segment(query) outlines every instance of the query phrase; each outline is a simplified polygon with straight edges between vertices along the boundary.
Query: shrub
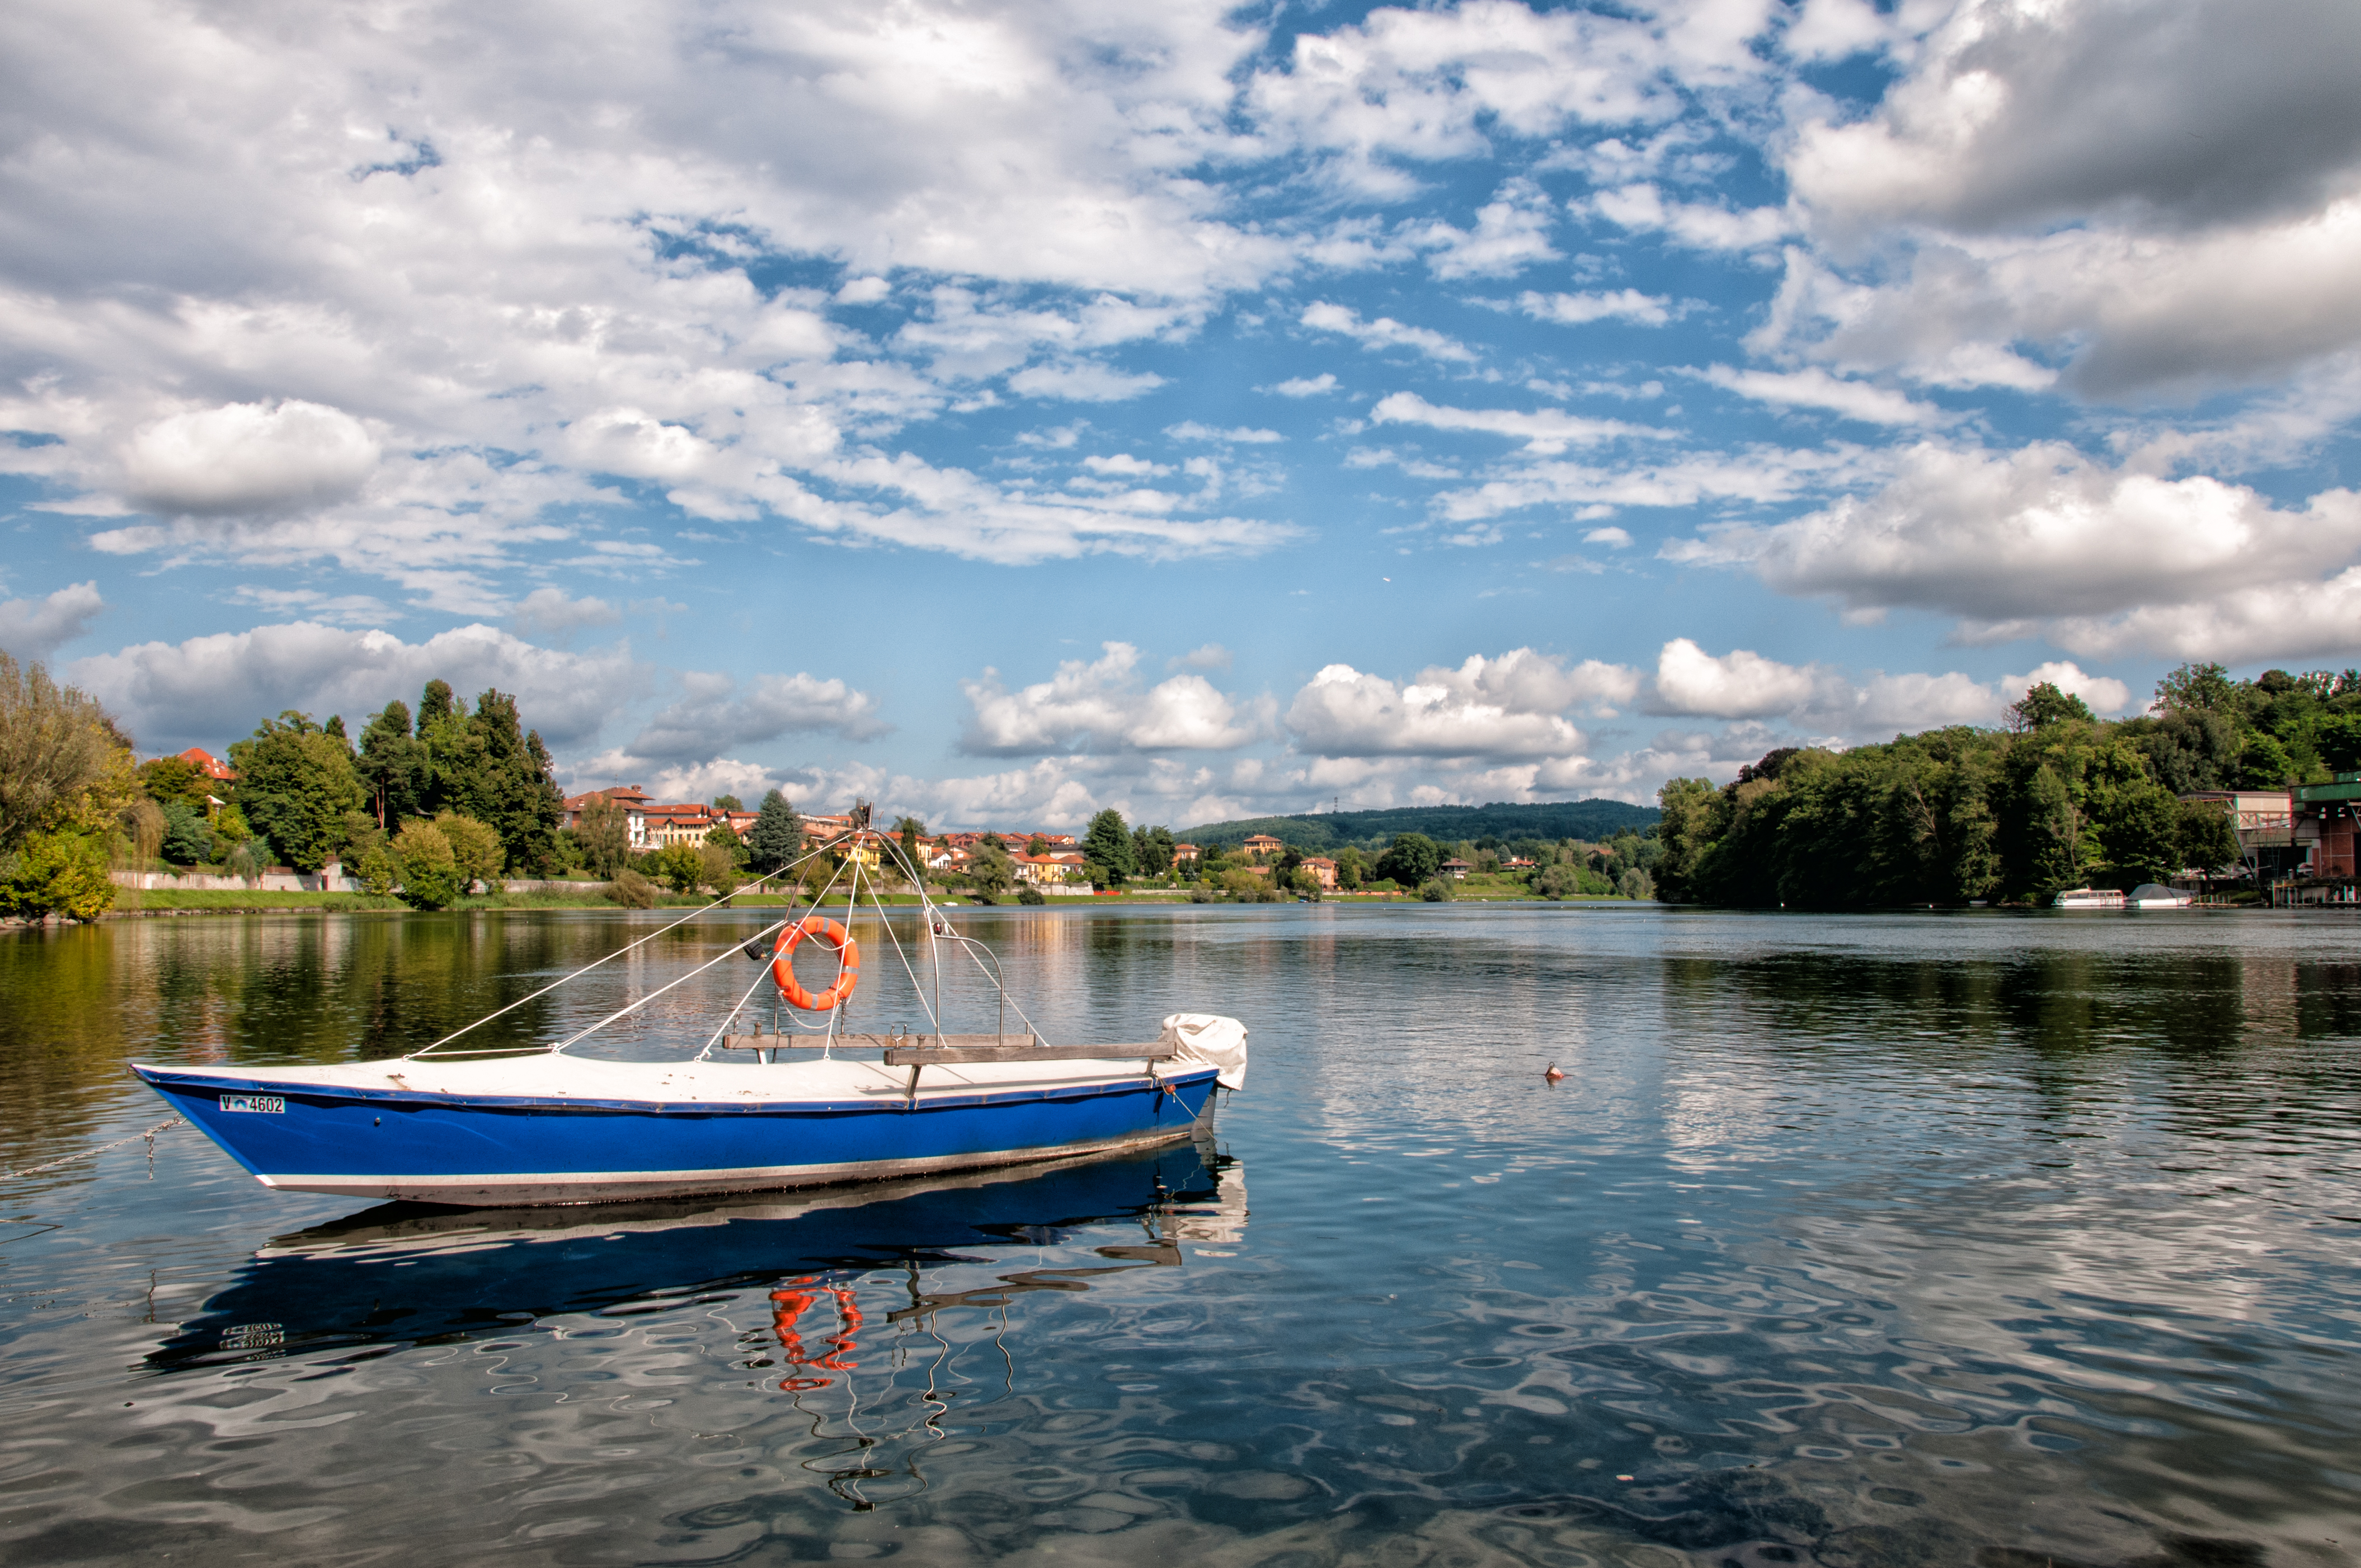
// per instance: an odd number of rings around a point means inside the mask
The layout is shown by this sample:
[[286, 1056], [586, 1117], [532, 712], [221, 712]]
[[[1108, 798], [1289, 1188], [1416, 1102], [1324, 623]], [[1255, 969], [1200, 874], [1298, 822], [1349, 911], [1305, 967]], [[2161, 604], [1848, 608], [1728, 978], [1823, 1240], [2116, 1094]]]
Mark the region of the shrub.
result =
[[400, 867], [401, 898], [414, 908], [436, 911], [448, 906], [458, 897], [463, 886], [458, 863], [450, 841], [434, 823], [416, 819], [404, 826], [393, 840], [391, 850]]
[[162, 858], [178, 865], [193, 865], [208, 862], [214, 858], [215, 840], [214, 830], [202, 813], [179, 797], [169, 798], [162, 806], [166, 828], [159, 848]]
[[497, 832], [486, 824], [453, 811], [439, 812], [432, 826], [447, 841], [462, 891], [480, 880], [491, 893], [500, 891], [498, 881], [506, 858]]
[[93, 921], [114, 904], [115, 889], [108, 875], [105, 852], [94, 837], [66, 832], [29, 834], [0, 865], [0, 909], [27, 920], [38, 920], [55, 912], [80, 922]]
[[1017, 901], [1020, 905], [1045, 905], [1048, 901], [1045, 895], [1034, 886], [1027, 884], [1021, 889], [1017, 895]]
[[1453, 896], [1453, 889], [1449, 881], [1440, 878], [1434, 878], [1422, 884], [1418, 890], [1420, 898], [1425, 902], [1449, 902]]
[[1653, 881], [1648, 872], [1636, 867], [1624, 872], [1620, 883], [1620, 891], [1628, 898], [1638, 900], [1653, 900], [1655, 891]]
[[400, 868], [391, 851], [382, 844], [367, 850], [357, 863], [356, 874], [366, 893], [377, 896], [384, 896], [391, 893], [400, 879]]
[[686, 844], [669, 844], [642, 859], [642, 864], [645, 872], [661, 880], [676, 894], [692, 894], [703, 882], [705, 866], [697, 848]]
[[619, 872], [608, 890], [608, 896], [618, 904], [626, 907], [643, 909], [653, 907], [657, 899], [657, 884], [635, 870], [627, 867]]

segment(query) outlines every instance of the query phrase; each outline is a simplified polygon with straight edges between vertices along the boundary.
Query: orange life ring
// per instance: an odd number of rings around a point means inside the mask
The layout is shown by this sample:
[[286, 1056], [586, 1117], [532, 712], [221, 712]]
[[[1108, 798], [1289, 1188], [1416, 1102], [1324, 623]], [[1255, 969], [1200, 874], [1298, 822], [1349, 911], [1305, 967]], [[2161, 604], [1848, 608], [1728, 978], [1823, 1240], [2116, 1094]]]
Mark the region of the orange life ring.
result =
[[[807, 1011], [828, 1012], [848, 1000], [859, 981], [860, 957], [858, 947], [842, 925], [829, 919], [807, 917], [782, 929], [777, 939], [772, 969], [774, 981], [789, 1005]], [[803, 938], [808, 935], [829, 947], [839, 958], [839, 972], [835, 983], [816, 996], [798, 982], [791, 965], [792, 952]]]

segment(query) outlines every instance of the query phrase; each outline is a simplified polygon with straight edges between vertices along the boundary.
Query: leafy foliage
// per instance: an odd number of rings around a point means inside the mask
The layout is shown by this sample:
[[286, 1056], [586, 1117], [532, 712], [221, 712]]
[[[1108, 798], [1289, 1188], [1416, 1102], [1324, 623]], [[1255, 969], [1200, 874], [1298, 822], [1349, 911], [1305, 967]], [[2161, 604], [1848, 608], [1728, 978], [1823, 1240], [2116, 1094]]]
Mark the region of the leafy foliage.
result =
[[1085, 831], [1082, 851], [1094, 887], [1119, 886], [1138, 871], [1136, 850], [1126, 820], [1120, 812], [1111, 807], [1095, 814]]
[[75, 687], [56, 685], [41, 663], [22, 664], [0, 652], [0, 854], [20, 845], [32, 834], [62, 830], [91, 833], [105, 829], [140, 791], [128, 742], [98, 702]]
[[1597, 800], [1538, 805], [1500, 803], [1477, 806], [1430, 806], [1348, 811], [1224, 821], [1180, 829], [1175, 837], [1202, 846], [1235, 848], [1251, 835], [1266, 834], [1323, 854], [1348, 843], [1379, 850], [1400, 833], [1417, 833], [1441, 842], [1489, 839], [1603, 839], [1623, 832], [1642, 832], [1655, 822], [1656, 811], [1618, 801]]
[[414, 820], [405, 825], [391, 841], [390, 851], [400, 868], [401, 879], [400, 894], [406, 903], [423, 911], [445, 908], [458, 898], [462, 886], [457, 860], [450, 841], [432, 821]]
[[39, 919], [54, 913], [77, 921], [93, 921], [114, 904], [115, 888], [108, 876], [106, 850], [97, 834], [64, 831], [29, 833], [0, 860], [0, 910], [24, 919]]
[[2182, 665], [2159, 683], [2153, 713], [2104, 722], [2037, 685], [2013, 710], [2010, 731], [1943, 729], [1839, 753], [1815, 749], [1773, 751], [1719, 791], [1704, 779], [1671, 780], [1660, 793], [1662, 853], [1653, 872], [1664, 897], [1757, 906], [1783, 904], [1829, 908], [2036, 897], [2097, 879], [2128, 886], [2192, 867], [2221, 868], [2237, 860], [2236, 839], [2220, 808], [2175, 798], [2188, 793], [2327, 781], [2335, 763], [2361, 760], [2361, 672], [2266, 673], [2252, 682], [2235, 682], [2217, 665]]
[[252, 737], [230, 746], [231, 762], [238, 773], [240, 809], [283, 862], [302, 872], [315, 872], [339, 852], [346, 838], [345, 814], [360, 806], [364, 798], [348, 744], [342, 736], [330, 734], [303, 713], [290, 710], [259, 725]]
[[783, 793], [774, 788], [764, 795], [754, 824], [748, 833], [747, 843], [752, 868], [767, 875], [790, 862], [803, 850], [804, 832], [801, 819]]
[[563, 799], [554, 781], [554, 763], [537, 732], [523, 729], [516, 698], [491, 688], [482, 693], [471, 716], [445, 682], [432, 680], [422, 692], [414, 732], [407, 707], [396, 700], [370, 718], [363, 732], [356, 773], [370, 792], [373, 806], [386, 822], [456, 812], [490, 828], [498, 837], [507, 866], [544, 874], [559, 864], [557, 834]]
[[1375, 868], [1378, 878], [1389, 879], [1401, 885], [1418, 887], [1434, 879], [1445, 857], [1440, 845], [1420, 832], [1399, 833], [1378, 861]]

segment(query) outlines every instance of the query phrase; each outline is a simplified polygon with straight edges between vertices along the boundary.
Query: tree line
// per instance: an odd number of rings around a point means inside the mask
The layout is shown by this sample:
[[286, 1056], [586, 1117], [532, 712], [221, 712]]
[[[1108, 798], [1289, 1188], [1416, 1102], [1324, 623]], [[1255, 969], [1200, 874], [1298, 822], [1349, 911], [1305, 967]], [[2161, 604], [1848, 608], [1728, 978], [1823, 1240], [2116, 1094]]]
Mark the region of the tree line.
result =
[[1664, 898], [1736, 905], [1853, 908], [1922, 903], [2031, 902], [2075, 886], [2160, 882], [2183, 870], [2232, 868], [2241, 854], [2228, 815], [2218, 805], [2177, 798], [2197, 791], [2282, 788], [2361, 769], [2361, 672], [2265, 673], [2250, 681], [2233, 681], [2220, 664], [2183, 664], [2159, 682], [2150, 712], [2123, 720], [2100, 720], [2081, 700], [2046, 682], [2031, 687], [1999, 730], [1953, 726], [1840, 751], [1822, 748], [1776, 749], [1719, 790], [1708, 779], [1672, 779], [1660, 791], [1662, 857], [1655, 872]]

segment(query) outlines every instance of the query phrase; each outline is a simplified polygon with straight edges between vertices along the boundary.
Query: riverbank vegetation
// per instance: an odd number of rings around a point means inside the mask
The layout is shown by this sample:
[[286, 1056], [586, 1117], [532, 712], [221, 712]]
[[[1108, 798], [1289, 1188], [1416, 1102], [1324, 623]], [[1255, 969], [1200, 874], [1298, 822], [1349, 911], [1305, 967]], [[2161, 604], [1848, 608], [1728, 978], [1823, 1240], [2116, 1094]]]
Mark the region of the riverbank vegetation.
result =
[[2205, 790], [2278, 789], [2361, 768], [2361, 672], [2267, 673], [2252, 681], [2232, 681], [2219, 665], [2183, 665], [2159, 683], [2151, 712], [2122, 720], [2100, 720], [2077, 698], [2045, 682], [2011, 708], [2006, 729], [1950, 727], [1842, 751], [1816, 748], [1774, 750], [1719, 790], [1705, 779], [1673, 779], [1662, 788], [1658, 883], [1665, 898], [1755, 907], [1863, 908], [1914, 904], [2037, 902], [2064, 888], [2161, 882], [2184, 870], [2235, 867], [2240, 849], [2220, 805], [2177, 798]]

